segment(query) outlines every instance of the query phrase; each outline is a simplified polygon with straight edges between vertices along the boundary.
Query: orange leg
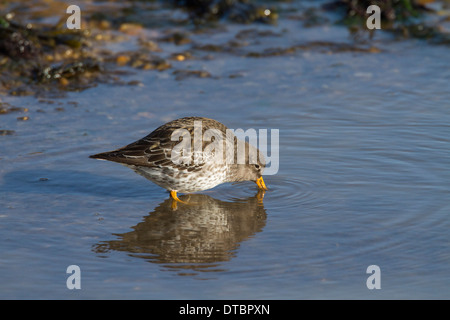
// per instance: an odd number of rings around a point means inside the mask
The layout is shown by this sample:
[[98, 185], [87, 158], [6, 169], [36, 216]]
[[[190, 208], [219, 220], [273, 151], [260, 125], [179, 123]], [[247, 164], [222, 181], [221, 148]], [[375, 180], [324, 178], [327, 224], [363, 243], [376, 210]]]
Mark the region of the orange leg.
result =
[[173, 199], [179, 202], [187, 204], [186, 203], [188, 202], [185, 202], [179, 199], [177, 195], [177, 192], [172, 190], [171, 192], [170, 190], [170, 194]]
[[173, 200], [171, 206], [173, 210], [176, 210], [177, 208], [177, 202], [183, 203], [184, 204], [188, 204], [187, 202], [183, 201], [178, 198], [177, 193], [176, 191], [172, 190], [171, 192], [170, 190], [170, 195]]

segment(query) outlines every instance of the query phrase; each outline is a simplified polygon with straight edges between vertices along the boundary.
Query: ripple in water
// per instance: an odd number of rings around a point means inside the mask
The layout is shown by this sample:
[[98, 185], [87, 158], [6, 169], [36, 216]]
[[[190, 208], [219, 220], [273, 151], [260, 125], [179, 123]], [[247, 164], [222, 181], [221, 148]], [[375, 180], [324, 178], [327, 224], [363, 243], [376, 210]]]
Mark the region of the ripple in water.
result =
[[[268, 176], [264, 177], [268, 191], [265, 192], [264, 199], [264, 205], [270, 204], [270, 208], [276, 210], [280, 209], [299, 208], [314, 208], [323, 205], [326, 200], [322, 195], [325, 185], [324, 183], [291, 177], [278, 175], [276, 176]], [[244, 198], [257, 194], [257, 189], [256, 185], [250, 182], [241, 182], [239, 183], [224, 185], [208, 192], [212, 196], [228, 201], [239, 201]]]

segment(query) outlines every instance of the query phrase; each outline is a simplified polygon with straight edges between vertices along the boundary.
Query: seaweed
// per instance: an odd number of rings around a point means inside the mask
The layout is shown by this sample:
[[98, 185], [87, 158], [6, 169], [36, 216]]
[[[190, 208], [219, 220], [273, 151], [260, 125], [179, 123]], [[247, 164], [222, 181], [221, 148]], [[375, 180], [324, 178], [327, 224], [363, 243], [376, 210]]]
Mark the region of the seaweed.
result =
[[380, 8], [381, 13], [381, 17], [385, 22], [400, 21], [406, 22], [409, 19], [413, 17], [419, 17], [421, 13], [425, 10], [424, 6], [412, 0], [357, 0], [359, 1], [351, 0], [339, 0], [334, 3], [335, 5], [344, 7], [346, 10], [346, 15], [344, 19], [350, 19], [349, 22], [354, 17], [360, 18], [365, 21], [367, 15], [366, 11], [369, 6], [376, 5]]
[[0, 54], [3, 54], [15, 60], [22, 59], [33, 59], [47, 51], [52, 50], [58, 45], [66, 45], [72, 48], [81, 48], [83, 45], [83, 37], [82, 33], [76, 30], [62, 29], [59, 23], [55, 27], [45, 28], [35, 28], [31, 25], [24, 26], [12, 21], [7, 20], [5, 17], [0, 17]]
[[[17, 22], [9, 20], [5, 17], [0, 17], [0, 79], [3, 86], [11, 95], [25, 95], [32, 94], [41, 89], [50, 90], [49, 84], [55, 79], [62, 84], [68, 84], [63, 80], [84, 74], [86, 71], [95, 72], [99, 70], [98, 65], [90, 59], [80, 54], [82, 48], [86, 46], [86, 37], [81, 31], [65, 29], [60, 22], [53, 26], [39, 26], [32, 24], [22, 25]], [[69, 54], [60, 55], [61, 51]]]
[[432, 14], [433, 10], [424, 5], [429, 2], [434, 2], [434, 0], [338, 0], [326, 3], [323, 7], [326, 10], [339, 12], [342, 17], [339, 22], [349, 27], [352, 32], [360, 30], [368, 30], [366, 27], [366, 21], [369, 15], [366, 11], [370, 5], [376, 5], [380, 8], [381, 28], [382, 29], [395, 35], [405, 38], [414, 38], [425, 39], [437, 44], [450, 44], [450, 38], [448, 33], [443, 32], [439, 25], [427, 25], [427, 14]]
[[278, 16], [275, 10], [264, 6], [256, 5], [247, 0], [173, 0], [172, 2], [177, 6], [186, 9], [190, 14], [191, 20], [198, 24], [218, 20], [224, 18], [237, 23], [250, 23], [254, 22], [271, 23], [276, 22]]
[[77, 77], [81, 76], [87, 72], [97, 72], [101, 71], [101, 67], [97, 61], [90, 59], [85, 59], [82, 61], [78, 61], [67, 63], [60, 64], [55, 66], [47, 66], [43, 68], [37, 68], [34, 70], [35, 76], [38, 82], [43, 82], [65, 78], [66, 79]]
[[9, 57], [13, 59], [30, 59], [34, 57], [41, 52], [40, 46], [37, 42], [35, 37], [33, 37], [33, 31], [14, 23], [8, 21], [6, 18], [0, 17], [0, 53]]

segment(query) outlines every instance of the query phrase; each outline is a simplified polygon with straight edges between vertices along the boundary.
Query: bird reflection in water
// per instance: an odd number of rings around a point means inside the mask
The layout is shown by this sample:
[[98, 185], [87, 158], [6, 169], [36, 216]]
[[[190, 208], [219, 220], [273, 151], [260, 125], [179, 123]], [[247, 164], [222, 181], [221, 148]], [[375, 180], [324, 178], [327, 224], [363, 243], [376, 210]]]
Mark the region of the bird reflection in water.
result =
[[204, 194], [194, 194], [181, 196], [180, 200], [187, 203], [179, 203], [175, 210], [171, 198], [163, 202], [145, 217], [143, 221], [132, 227], [133, 231], [120, 234], [113, 234], [119, 239], [110, 241], [104, 241], [94, 245], [94, 252], [103, 254], [113, 250], [128, 252], [130, 256], [146, 259], [150, 262], [162, 264], [165, 270], [175, 270], [181, 275], [196, 275], [200, 271], [222, 271], [220, 263], [230, 260], [235, 254], [241, 242], [259, 232], [264, 228], [266, 220], [266, 213], [262, 201], [264, 191], [260, 191], [256, 196], [237, 200], [230, 202], [218, 200]]

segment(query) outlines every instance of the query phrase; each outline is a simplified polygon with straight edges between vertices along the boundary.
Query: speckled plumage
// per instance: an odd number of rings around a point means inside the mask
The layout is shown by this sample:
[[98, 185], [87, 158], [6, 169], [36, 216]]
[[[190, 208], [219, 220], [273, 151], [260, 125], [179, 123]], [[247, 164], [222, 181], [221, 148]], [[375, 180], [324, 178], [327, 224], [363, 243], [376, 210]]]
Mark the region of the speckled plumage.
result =
[[[256, 148], [245, 142], [245, 163], [237, 164], [237, 138], [233, 135], [227, 135], [227, 127], [216, 120], [200, 117], [187, 117], [171, 121], [161, 126], [145, 137], [139, 140], [119, 149], [90, 156], [92, 158], [113, 161], [125, 165], [156, 184], [172, 192], [188, 193], [206, 190], [226, 182], [247, 181], [255, 181], [260, 189], [266, 189], [262, 177], [262, 172], [265, 166], [264, 158]], [[201, 146], [200, 153], [187, 155], [188, 162], [174, 161], [173, 153], [182, 139], [172, 141], [174, 132], [178, 129], [185, 129], [190, 135], [190, 146], [195, 151], [194, 146]], [[221, 133], [219, 141], [204, 139], [204, 132], [210, 129], [215, 129], [217, 133]], [[208, 147], [212, 142], [222, 143], [223, 147], [221, 157], [224, 161], [217, 161], [215, 148]], [[249, 160], [248, 152], [253, 149], [258, 156], [257, 164]], [[201, 123], [201, 135], [196, 135], [195, 128], [194, 123]], [[226, 159], [234, 159], [231, 163], [227, 163]], [[227, 148], [227, 142], [234, 147]]]

